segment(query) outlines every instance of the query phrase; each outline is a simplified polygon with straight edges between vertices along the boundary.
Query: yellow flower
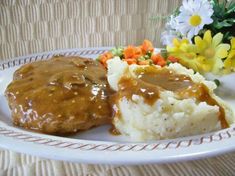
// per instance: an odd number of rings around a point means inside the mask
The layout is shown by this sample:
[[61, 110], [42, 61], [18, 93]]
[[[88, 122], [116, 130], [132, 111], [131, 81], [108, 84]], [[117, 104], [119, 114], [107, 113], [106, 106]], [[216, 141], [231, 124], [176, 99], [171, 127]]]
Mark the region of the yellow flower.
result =
[[201, 64], [202, 62], [203, 67], [203, 71], [207, 71], [206, 72], [210, 71], [216, 74], [220, 73], [222, 70], [224, 66], [223, 60], [222, 59], [227, 57], [228, 55], [228, 50], [230, 49], [230, 45], [228, 44], [221, 43], [223, 38], [223, 34], [221, 33], [216, 34], [212, 39], [211, 31], [209, 30], [207, 30], [202, 38], [198, 36], [195, 37], [195, 43], [197, 50], [198, 56], [200, 59]]
[[224, 62], [225, 70], [228, 72], [235, 71], [235, 38], [234, 36], [231, 40], [231, 49], [226, 60]]
[[[176, 39], [173, 40], [173, 47], [167, 45], [167, 50], [170, 56], [173, 56], [179, 59], [179, 62], [186, 67], [191, 68], [198, 72], [203, 73], [208, 72], [212, 72], [215, 74], [220, 74], [224, 72], [224, 67], [231, 69], [231, 67], [235, 70], [235, 39], [233, 38], [231, 42], [232, 48], [233, 48], [230, 52], [228, 57], [228, 50], [230, 49], [230, 45], [222, 43], [223, 35], [222, 33], [218, 33], [213, 38], [209, 29], [204, 34], [203, 38], [196, 36], [194, 40], [195, 44], [191, 44], [187, 39], [180, 40]], [[226, 61], [224, 64], [223, 59], [227, 57]]]
[[174, 39], [173, 40], [173, 47], [169, 46], [167, 46], [167, 51], [170, 52], [176, 53], [179, 52], [187, 52], [188, 50], [189, 45], [190, 43], [188, 39], [184, 39], [180, 40], [176, 38]]
[[173, 56], [179, 59], [179, 63], [180, 63], [185, 66], [189, 68], [191, 68], [195, 70], [196, 71], [200, 72], [203, 68], [203, 62], [202, 64], [200, 58], [197, 58], [197, 52], [196, 54], [197, 49], [196, 49], [195, 45], [191, 44], [188, 39], [178, 40], [180, 39], [174, 39], [173, 42], [173, 46], [167, 46], [167, 51], [169, 55], [169, 56]]

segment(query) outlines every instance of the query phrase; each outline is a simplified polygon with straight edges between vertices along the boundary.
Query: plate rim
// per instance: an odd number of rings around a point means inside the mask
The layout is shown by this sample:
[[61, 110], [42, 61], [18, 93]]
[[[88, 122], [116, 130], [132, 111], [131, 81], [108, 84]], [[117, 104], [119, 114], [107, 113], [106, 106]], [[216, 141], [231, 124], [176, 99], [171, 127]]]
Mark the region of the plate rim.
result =
[[[104, 152], [116, 152], [120, 153], [133, 152], [142, 152], [144, 153], [149, 152], [164, 151], [176, 149], [177, 151], [183, 149], [197, 146], [208, 147], [212, 145], [212, 143], [217, 142], [222, 143], [227, 140], [235, 140], [235, 125], [233, 125], [229, 128], [210, 133], [205, 134], [174, 139], [164, 140], [159, 140], [153, 143], [151, 142], [133, 143], [135, 142], [113, 142], [101, 141], [72, 139], [61, 137], [57, 137], [43, 134], [39, 134], [32, 132], [25, 131], [8, 125], [3, 122], [0, 122], [0, 139], [12, 139], [22, 142], [26, 144], [40, 145], [44, 145], [55, 148], [55, 147], [62, 148], [67, 150], [75, 148], [81, 151], [90, 151], [103, 153]], [[30, 55], [17, 57], [10, 59], [5, 60], [0, 62], [0, 72], [13, 67], [36, 61], [41, 60], [47, 59], [54, 55], [61, 54], [68, 56], [76, 55], [83, 56], [96, 55], [101, 54], [113, 47], [93, 47], [91, 48], [77, 48], [57, 50], [33, 54]], [[177, 159], [172, 156], [173, 158], [168, 161], [169, 162], [179, 160], [191, 159], [195, 159], [208, 156], [214, 156], [214, 155], [235, 150], [235, 141], [232, 145], [225, 147], [220, 150], [208, 151], [205, 153], [196, 153], [184, 155], [184, 156]], [[78, 144], [70, 142], [74, 140], [80, 142], [80, 143], [84, 141], [87, 142], [82, 145], [75, 147]], [[110, 158], [109, 162], [117, 163], [121, 160], [115, 160], [115, 156], [114, 158]], [[164, 162], [164, 160], [154, 159], [154, 163]], [[136, 163], [136, 160], [131, 160], [125, 163]], [[149, 163], [148, 160], [143, 160], [142, 158], [141, 163]], [[0, 147], [5, 147], [7, 146], [0, 142]], [[152, 145], [154, 145], [151, 149], [147, 148]], [[57, 157], [57, 159], [61, 159], [64, 157]], [[58, 143], [59, 138], [62, 141]], [[25, 152], [21, 150], [17, 152]], [[47, 142], [49, 138], [51, 141]], [[84, 160], [85, 163], [89, 161]]]

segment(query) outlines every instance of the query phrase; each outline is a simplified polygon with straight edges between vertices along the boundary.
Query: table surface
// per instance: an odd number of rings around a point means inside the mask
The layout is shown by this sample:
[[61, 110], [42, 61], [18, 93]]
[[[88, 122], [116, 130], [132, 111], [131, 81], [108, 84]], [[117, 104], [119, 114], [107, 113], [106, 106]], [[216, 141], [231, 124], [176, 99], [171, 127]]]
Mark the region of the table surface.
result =
[[149, 165], [127, 166], [101, 165], [92, 165], [50, 160], [23, 154], [16, 153], [8, 150], [0, 149], [0, 176], [33, 176], [31, 175], [38, 176], [78, 176], [82, 175], [97, 176], [120, 176], [124, 175], [126, 176], [130, 175], [141, 176], [179, 176], [187, 175], [206, 176], [222, 176], [233, 176], [235, 172], [235, 152], [211, 158], [208, 158], [195, 161], [187, 161], [178, 163]]

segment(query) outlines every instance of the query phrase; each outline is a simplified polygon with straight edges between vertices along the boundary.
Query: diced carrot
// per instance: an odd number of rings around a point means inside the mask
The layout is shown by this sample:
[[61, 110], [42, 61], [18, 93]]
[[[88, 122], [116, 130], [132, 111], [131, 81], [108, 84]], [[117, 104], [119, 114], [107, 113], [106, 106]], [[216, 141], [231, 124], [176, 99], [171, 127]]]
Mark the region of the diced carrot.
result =
[[110, 59], [111, 57], [112, 59], [113, 55], [111, 52], [107, 52], [106, 55], [106, 57]]
[[107, 52], [105, 53], [99, 57], [99, 60], [103, 66], [104, 65], [106, 68], [107, 66], [107, 60], [111, 59], [113, 56], [114, 55], [110, 52]]
[[161, 55], [160, 53], [155, 55], [154, 56], [153, 54], [151, 58], [154, 64], [158, 65], [163, 67], [164, 66], [166, 65], [166, 61], [165, 60]]
[[153, 55], [152, 56], [151, 58], [154, 64], [158, 64], [156, 63], [160, 60], [159, 59], [163, 58], [162, 57], [159, 52], [158, 54], [157, 54]]
[[106, 56], [105, 58], [102, 54], [99, 58], [99, 61], [103, 64], [105, 62]]
[[149, 40], [144, 40], [144, 41], [141, 47], [143, 55], [144, 54], [145, 55], [148, 51], [153, 52], [154, 50], [154, 48], [152, 44]]
[[124, 57], [125, 59], [132, 58], [133, 58], [133, 57], [135, 54], [135, 47], [133, 46], [128, 46], [124, 51]]
[[170, 62], [174, 63], [179, 61], [179, 59], [173, 56], [168, 56], [168, 58], [167, 58]]
[[135, 55], [134, 54], [133, 59], [137, 59], [136, 60], [143, 55]]
[[135, 55], [142, 55], [142, 51], [141, 47], [135, 47]]
[[108, 59], [109, 58], [103, 57], [100, 59], [100, 63], [105, 67], [107, 67], [107, 63], [106, 63]]
[[128, 58], [123, 60], [126, 61], [129, 65], [134, 64], [138, 63], [137, 62], [137, 60], [132, 58]]
[[142, 51], [141, 48], [136, 47], [132, 46], [128, 46], [124, 51], [124, 59], [132, 59], [127, 61], [129, 65], [130, 64], [137, 63], [137, 59], [142, 55]]
[[162, 67], [166, 65], [166, 61], [163, 59], [164, 60], [161, 60], [156, 64]]
[[134, 58], [137, 59], [142, 56], [142, 51], [140, 47], [135, 47], [135, 54]]

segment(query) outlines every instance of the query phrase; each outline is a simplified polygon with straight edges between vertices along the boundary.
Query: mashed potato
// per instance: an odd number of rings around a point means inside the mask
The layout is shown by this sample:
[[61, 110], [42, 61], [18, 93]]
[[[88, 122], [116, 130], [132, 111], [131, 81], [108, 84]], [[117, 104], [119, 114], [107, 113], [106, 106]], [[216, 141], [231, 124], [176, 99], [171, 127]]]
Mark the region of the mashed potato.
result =
[[[115, 100], [114, 108], [116, 112], [113, 123], [117, 130], [122, 134], [129, 136], [136, 141], [143, 141], [148, 140], [172, 138], [193, 135], [210, 132], [221, 129], [221, 123], [219, 119], [220, 109], [217, 105], [212, 106], [203, 101], [199, 101], [195, 98], [189, 98], [181, 99], [172, 91], [162, 89], [159, 95], [159, 98], [151, 105], [145, 102], [144, 98], [142, 96], [134, 94], [129, 98], [123, 96]], [[229, 107], [218, 97], [212, 91], [217, 87], [213, 82], [207, 81], [198, 73], [194, 74], [193, 70], [190, 70], [178, 64], [171, 64], [166, 68], [177, 74], [187, 75], [195, 83], [203, 83], [208, 89], [209, 94], [224, 110], [226, 121], [228, 125], [234, 122], [233, 114]], [[123, 76], [128, 75], [134, 79], [138, 79], [135, 70], [141, 67], [145, 67], [147, 66], [129, 65], [117, 57], [108, 61], [108, 81], [112, 89], [118, 92], [119, 91], [119, 82]], [[155, 66], [160, 69], [162, 67]]]

